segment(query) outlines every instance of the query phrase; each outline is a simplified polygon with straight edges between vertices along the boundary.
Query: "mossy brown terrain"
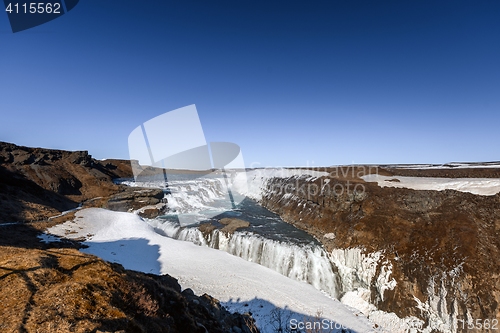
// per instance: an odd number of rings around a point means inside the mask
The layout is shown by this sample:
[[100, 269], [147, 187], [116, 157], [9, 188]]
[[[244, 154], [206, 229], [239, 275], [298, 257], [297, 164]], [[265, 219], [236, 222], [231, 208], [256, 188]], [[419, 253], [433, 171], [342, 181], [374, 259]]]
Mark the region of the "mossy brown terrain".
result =
[[160, 276], [125, 270], [122, 266], [105, 262], [94, 256], [78, 252], [79, 243], [65, 241], [59, 243], [43, 244], [36, 237], [38, 229], [27, 224], [3, 226], [0, 241], [0, 329], [5, 332], [95, 332], [99, 331], [148, 332], [206, 332], [226, 332], [235, 326], [246, 332], [256, 331], [251, 317], [227, 312], [216, 300], [207, 295], [199, 297], [190, 292], [181, 293], [181, 288], [175, 279], [167, 275]]

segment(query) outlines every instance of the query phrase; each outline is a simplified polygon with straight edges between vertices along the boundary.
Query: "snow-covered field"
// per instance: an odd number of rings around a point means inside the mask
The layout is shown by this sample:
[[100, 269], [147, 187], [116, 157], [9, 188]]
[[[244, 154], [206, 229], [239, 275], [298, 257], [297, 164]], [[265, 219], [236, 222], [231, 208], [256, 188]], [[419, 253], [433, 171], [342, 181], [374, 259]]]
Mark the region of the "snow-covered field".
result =
[[453, 163], [439, 164], [406, 164], [386, 165], [382, 166], [385, 167], [396, 168], [411, 169], [466, 169], [489, 168], [496, 168], [500, 169], [500, 162], [471, 163], [463, 163], [451, 162]]
[[319, 313], [331, 327], [342, 325], [357, 333], [380, 331], [359, 311], [349, 308], [340, 302], [327, 296], [310, 285], [287, 278], [272, 270], [221, 251], [195, 245], [191, 243], [176, 240], [157, 234], [152, 227], [138, 216], [131, 213], [114, 212], [96, 208], [77, 211], [75, 220], [50, 228], [48, 232], [55, 235], [71, 238], [85, 237], [87, 248], [81, 251], [96, 255], [106, 260], [122, 264], [126, 268], [156, 274], [168, 274], [178, 278], [183, 288], [191, 288], [198, 294], [207, 293], [217, 298], [232, 311], [252, 312], [263, 332], [273, 332], [269, 315], [274, 308], [286, 309], [297, 323], [314, 317]]
[[407, 188], [417, 190], [431, 190], [440, 191], [448, 189], [471, 193], [479, 195], [494, 195], [500, 192], [500, 179], [494, 178], [448, 178], [426, 177], [387, 176], [384, 176], [376, 174], [370, 174], [362, 177], [363, 180], [367, 182], [377, 182], [380, 187], [384, 187]]

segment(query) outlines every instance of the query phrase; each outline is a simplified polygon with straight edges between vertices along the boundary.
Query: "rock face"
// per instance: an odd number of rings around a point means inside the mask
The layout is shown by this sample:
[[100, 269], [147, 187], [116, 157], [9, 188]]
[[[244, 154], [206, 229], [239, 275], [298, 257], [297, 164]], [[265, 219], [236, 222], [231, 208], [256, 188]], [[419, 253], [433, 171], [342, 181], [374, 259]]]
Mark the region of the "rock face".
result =
[[7, 143], [0, 143], [0, 221], [12, 222], [42, 220], [60, 213], [77, 207], [82, 203], [92, 206], [97, 206], [119, 211], [128, 211], [137, 210], [145, 206], [152, 206], [139, 212], [141, 216], [153, 218], [164, 212], [166, 208], [163, 191], [159, 189], [151, 189], [133, 188], [113, 184], [113, 178], [125, 178], [133, 176], [129, 161], [121, 160], [112, 160], [98, 161], [94, 159], [85, 151], [72, 152], [37, 148], [22, 147]]
[[247, 221], [235, 218], [223, 218], [219, 220], [219, 223], [223, 224], [225, 226], [220, 230], [228, 234], [232, 234], [233, 233], [237, 230], [241, 228], [245, 228], [249, 227], [250, 223]]
[[152, 205], [156, 205], [164, 200], [164, 194], [161, 189], [147, 188], [143, 188], [127, 187], [124, 191], [113, 195], [109, 197], [107, 205], [109, 209], [117, 211], [125, 211], [136, 210], [142, 207]]
[[103, 206], [111, 210], [127, 212], [136, 211], [136, 213], [142, 217], [151, 219], [167, 212], [168, 211], [167, 202], [163, 190], [159, 189], [151, 188], [124, 187], [122, 192], [112, 195]]
[[[412, 316], [419, 318], [428, 326], [431, 320], [436, 331], [475, 331], [463, 327], [460, 320], [475, 319], [500, 319], [500, 194], [493, 196], [481, 196], [449, 190], [443, 191], [419, 191], [407, 189], [381, 188], [375, 183], [365, 183], [361, 179], [329, 178], [329, 191], [315, 191], [299, 190], [315, 184], [314, 188], [325, 188], [326, 178], [274, 178], [268, 181], [261, 204], [279, 215], [286, 221], [316, 236], [338, 261], [338, 265], [349, 269], [353, 285], [367, 288], [369, 302], [382, 310], [395, 313], [402, 318]], [[359, 275], [362, 270], [348, 265], [349, 256], [357, 256], [359, 263], [368, 265], [375, 259], [383, 260], [386, 265], [372, 266], [375, 270], [368, 280]], [[361, 248], [363, 253], [355, 254], [350, 252]], [[286, 193], [276, 189], [295, 189]], [[369, 258], [371, 254], [377, 254], [378, 258]], [[382, 170], [387, 175], [393, 174], [388, 170]], [[358, 183], [358, 191], [353, 190]]]
[[65, 151], [23, 147], [8, 143], [0, 142], [0, 221], [25, 221], [42, 220], [50, 216], [54, 216], [63, 211], [75, 208], [82, 202], [98, 197], [106, 197], [121, 191], [120, 187], [112, 182], [112, 179], [122, 177], [131, 177], [132, 173], [129, 161], [116, 160], [98, 161], [94, 159], [85, 151], [70, 152]]

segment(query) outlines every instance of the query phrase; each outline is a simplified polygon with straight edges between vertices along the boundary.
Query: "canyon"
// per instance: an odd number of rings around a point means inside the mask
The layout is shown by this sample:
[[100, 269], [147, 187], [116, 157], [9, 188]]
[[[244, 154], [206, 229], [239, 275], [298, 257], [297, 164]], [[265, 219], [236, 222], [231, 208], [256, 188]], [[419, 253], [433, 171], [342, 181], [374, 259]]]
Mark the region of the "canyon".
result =
[[[496, 328], [500, 319], [500, 163], [432, 165], [346, 166], [342, 167], [232, 170], [225, 181], [195, 176], [184, 182], [171, 181], [167, 184], [133, 182], [129, 160], [96, 161], [86, 152], [70, 152], [22, 147], [4, 143], [0, 147], [0, 219], [4, 225], [2, 252], [20, 258], [33, 254], [35, 258], [29, 269], [21, 259], [12, 266], [5, 255], [1, 267], [25, 273], [40, 268], [65, 274], [74, 269], [65, 264], [62, 254], [53, 254], [55, 248], [75, 255], [89, 237], [41, 245], [35, 236], [48, 229], [77, 218], [77, 211], [95, 207], [138, 214], [160, 235], [223, 251], [269, 268], [293, 279], [310, 284], [370, 319], [378, 329], [390, 332], [477, 332]], [[226, 181], [245, 198], [237, 208], [224, 208], [219, 215], [193, 226], [181, 226], [165, 217], [202, 211], [226, 192]], [[223, 312], [225, 320], [211, 319], [214, 327], [228, 327], [227, 321], [243, 330], [258, 330], [251, 317]], [[101, 270], [112, 271], [144, 281], [143, 275], [100, 261]], [[25, 285], [27, 296], [36, 280], [16, 281]], [[187, 299], [179, 286], [169, 282], [169, 287]], [[27, 328], [28, 319], [26, 315], [15, 324]], [[286, 224], [307, 233], [303, 235], [286, 228]], [[257, 230], [267, 230], [266, 223], [275, 227], [261, 234]], [[100, 260], [85, 253], [86, 261]], [[259, 210], [258, 205], [277, 216]], [[186, 311], [192, 311], [188, 298]], [[14, 304], [7, 295], [6, 304]], [[217, 304], [218, 313], [225, 307]], [[150, 170], [152, 175], [163, 170]], [[103, 291], [113, 286], [101, 286]]]

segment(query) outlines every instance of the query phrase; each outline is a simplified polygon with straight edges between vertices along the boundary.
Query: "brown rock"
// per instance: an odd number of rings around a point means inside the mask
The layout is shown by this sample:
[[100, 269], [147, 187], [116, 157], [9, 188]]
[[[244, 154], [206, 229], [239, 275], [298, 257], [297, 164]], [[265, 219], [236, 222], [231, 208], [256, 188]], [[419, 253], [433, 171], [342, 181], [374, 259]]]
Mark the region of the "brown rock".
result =
[[163, 201], [164, 196], [164, 192], [160, 189], [148, 188], [128, 187], [124, 187], [122, 192], [112, 195], [109, 199], [107, 203], [107, 207], [111, 210], [120, 211], [127, 211], [136, 210], [146, 206], [155, 205]]
[[94, 256], [82, 253], [73, 248], [76, 244], [60, 242], [51, 244], [41, 243], [36, 237], [37, 231], [26, 223], [3, 228], [3, 232], [0, 236], [0, 323], [0, 329], [5, 332], [103, 332], [180, 332], [205, 332], [201, 325], [210, 332], [222, 333], [229, 332], [234, 325], [244, 332], [258, 332], [252, 319], [244, 315], [229, 313], [214, 299], [207, 295], [197, 296], [193, 293], [181, 293], [181, 288], [176, 279], [166, 275], [159, 276], [126, 270], [120, 265], [106, 262]]
[[97, 197], [106, 197], [121, 191], [122, 187], [115, 185], [113, 179], [123, 177], [132, 177], [130, 162], [119, 160], [108, 160], [103, 162], [93, 159], [86, 151], [76, 152], [24, 147], [8, 143], [0, 142], [0, 221], [23, 221], [42, 220], [59, 213], [76, 207], [81, 203]]
[[221, 230], [226, 233], [231, 234], [238, 229], [243, 228], [249, 227], [250, 223], [247, 221], [235, 218], [224, 218], [219, 220], [220, 223], [225, 225]]

